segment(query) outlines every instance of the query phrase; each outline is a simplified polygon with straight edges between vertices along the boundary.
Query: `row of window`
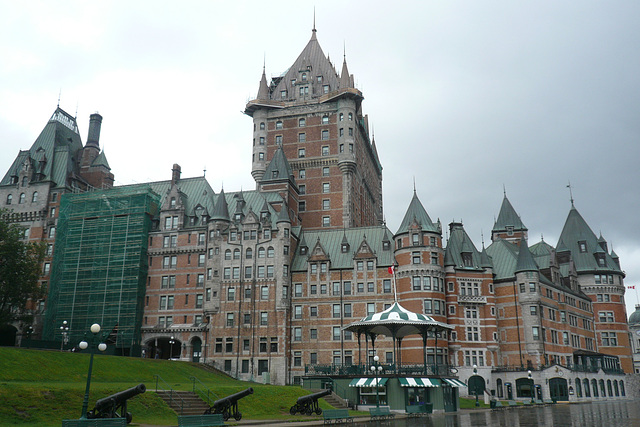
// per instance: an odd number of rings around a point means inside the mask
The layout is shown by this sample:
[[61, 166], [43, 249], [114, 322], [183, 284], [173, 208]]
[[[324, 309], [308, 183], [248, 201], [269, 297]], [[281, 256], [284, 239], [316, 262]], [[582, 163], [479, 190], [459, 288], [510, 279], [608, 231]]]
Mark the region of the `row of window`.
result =
[[[176, 248], [178, 235], [169, 235], [167, 236], [163, 236], [163, 248]], [[172, 229], [175, 220], [175, 229], [178, 226], [177, 221], [177, 217], [166, 217], [165, 220], [165, 229]], [[197, 240], [197, 245], [205, 245], [205, 233], [199, 233]], [[191, 244], [191, 234], [188, 234], [188, 243]]]
[[593, 397], [599, 397], [598, 389], [599, 389], [602, 397], [618, 397], [626, 395], [625, 391], [624, 380], [607, 380], [605, 390], [605, 383], [604, 379], [597, 380], [592, 378], [591, 382], [586, 378], [580, 380], [580, 378], [575, 378], [574, 382], [576, 391], [576, 397], [583, 397], [583, 392], [585, 397], [591, 397], [591, 392], [593, 392]]
[[[275, 273], [274, 265], [268, 265], [264, 266], [257, 266], [256, 271], [255, 278], [270, 278], [274, 277], [274, 271]], [[240, 279], [240, 267], [225, 267], [223, 271], [223, 279], [229, 280], [230, 279]], [[244, 266], [244, 278], [249, 279], [253, 277], [253, 266]], [[283, 276], [287, 278], [289, 271], [289, 265], [283, 265]]]
[[[24, 204], [26, 201], [26, 197], [25, 193], [20, 193], [18, 200], [18, 204]], [[6, 198], [6, 205], [11, 205], [13, 202], [13, 196], [12, 194], [8, 194]], [[31, 202], [34, 203], [38, 201], [38, 193], [36, 190], [32, 195]]]
[[[328, 284], [309, 284], [309, 295], [327, 295], [330, 290], [331, 294], [336, 296], [341, 295], [351, 295], [355, 293], [363, 293], [365, 292], [372, 293], [376, 292], [375, 282], [366, 282], [366, 288], [365, 286], [365, 282], [359, 282], [355, 284], [355, 289], [351, 281], [346, 281], [341, 284], [340, 282], [333, 282], [330, 288]], [[294, 285], [294, 297], [303, 297], [303, 285], [299, 283]], [[392, 291], [390, 279], [383, 279], [383, 293], [391, 293]]]
[[433, 291], [437, 292], [439, 291], [444, 293], [444, 279], [442, 278], [426, 276], [412, 276], [412, 289], [416, 291], [423, 290]]
[[[174, 310], [175, 295], [162, 295], [159, 299], [159, 310]], [[204, 294], [195, 294], [195, 308], [199, 309], [203, 307], [204, 298]], [[185, 300], [184, 304], [188, 305], [189, 298], [189, 294], [185, 294]], [[210, 289], [207, 289], [209, 295]], [[147, 306], [148, 304], [148, 296], [147, 298]], [[208, 296], [207, 300], [211, 299], [209, 297]]]
[[[158, 319], [157, 327], [163, 328], [172, 326], [174, 323], [174, 316], [159, 316]], [[193, 324], [197, 325], [202, 323], [203, 319], [203, 315], [195, 315], [194, 318]], [[188, 324], [187, 323], [188, 316], [184, 315], [184, 324]], [[145, 325], [149, 324], [148, 323], [148, 319], [146, 316], [144, 320]]]
[[[275, 258], [275, 251], [274, 247], [270, 246], [265, 249], [264, 247], [259, 247], [257, 250], [257, 258]], [[224, 259], [227, 260], [232, 260], [230, 259], [239, 260], [241, 257], [241, 252], [239, 248], [233, 249], [233, 253], [230, 249], [225, 250], [225, 254]], [[250, 247], [245, 250], [245, 259], [253, 259], [253, 248]], [[289, 255], [289, 246], [285, 245], [283, 248], [283, 255]]]

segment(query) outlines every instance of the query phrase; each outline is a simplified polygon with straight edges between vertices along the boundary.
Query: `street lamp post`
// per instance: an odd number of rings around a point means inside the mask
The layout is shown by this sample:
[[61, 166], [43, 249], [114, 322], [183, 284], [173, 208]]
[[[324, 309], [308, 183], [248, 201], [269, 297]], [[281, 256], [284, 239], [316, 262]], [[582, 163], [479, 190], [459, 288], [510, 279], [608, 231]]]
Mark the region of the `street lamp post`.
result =
[[63, 351], [64, 345], [68, 344], [69, 338], [69, 333], [68, 335], [69, 328], [68, 323], [65, 319], [60, 327], [62, 337], [61, 344], [61, 349], [59, 350]]
[[[88, 371], [86, 389], [84, 397], [81, 415], [80, 419], [87, 419], [87, 413], [89, 397], [91, 376], [92, 372], [93, 359], [95, 351], [95, 347], [96, 341], [101, 341], [98, 337], [101, 328], [99, 324], [95, 323], [90, 328], [90, 330], [93, 335], [91, 338], [91, 344], [84, 340], [79, 343], [79, 348], [83, 350], [90, 348], [90, 361]], [[98, 350], [102, 352], [106, 350], [107, 346], [105, 343], [100, 342], [97, 346]]]
[[532, 371], [530, 370], [528, 370], [528, 379], [530, 380], [531, 386], [531, 402], [533, 405], [534, 401], [534, 382], [532, 376]]
[[374, 365], [372, 365], [370, 369], [374, 375], [375, 379], [376, 391], [376, 407], [380, 408], [379, 407], [379, 375], [383, 369], [381, 365], [379, 363], [379, 356], [375, 355], [373, 359], [374, 361]]
[[169, 359], [170, 361], [173, 357], [173, 346], [175, 342], [174, 336], [171, 336], [169, 343], [170, 343], [170, 350]]
[[[477, 383], [474, 378], [474, 385], [475, 399], [475, 406], [478, 407], [479, 407], [478, 388]], [[473, 366], [473, 371], [474, 375], [477, 375], [477, 366], [475, 363]]]

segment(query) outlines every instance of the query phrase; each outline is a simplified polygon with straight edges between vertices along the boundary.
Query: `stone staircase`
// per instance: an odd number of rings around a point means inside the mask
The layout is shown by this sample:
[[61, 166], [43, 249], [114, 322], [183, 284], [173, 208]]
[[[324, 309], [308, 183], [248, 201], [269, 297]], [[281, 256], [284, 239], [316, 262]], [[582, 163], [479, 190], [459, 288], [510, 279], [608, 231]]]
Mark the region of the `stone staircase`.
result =
[[[346, 401], [332, 392], [331, 394], [326, 396], [322, 397], [327, 403], [335, 408], [340, 409], [346, 409], [347, 405]], [[320, 391], [322, 390], [317, 390]]]
[[179, 415], [202, 415], [209, 407], [206, 402], [201, 399], [196, 393], [187, 391], [177, 391], [157, 391], [158, 396]]

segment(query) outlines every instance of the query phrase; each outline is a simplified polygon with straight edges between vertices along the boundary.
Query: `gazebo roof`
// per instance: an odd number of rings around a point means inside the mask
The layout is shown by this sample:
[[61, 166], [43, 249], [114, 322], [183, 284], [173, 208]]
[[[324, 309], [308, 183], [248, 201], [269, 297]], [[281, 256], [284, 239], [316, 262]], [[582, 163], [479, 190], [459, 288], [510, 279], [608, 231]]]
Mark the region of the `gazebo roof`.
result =
[[392, 306], [381, 312], [372, 314], [358, 321], [351, 323], [343, 329], [356, 333], [364, 333], [378, 335], [390, 335], [396, 338], [402, 338], [409, 335], [424, 335], [426, 332], [433, 331], [437, 332], [453, 328], [445, 323], [439, 322], [428, 316], [412, 312], [404, 308], [396, 301]]

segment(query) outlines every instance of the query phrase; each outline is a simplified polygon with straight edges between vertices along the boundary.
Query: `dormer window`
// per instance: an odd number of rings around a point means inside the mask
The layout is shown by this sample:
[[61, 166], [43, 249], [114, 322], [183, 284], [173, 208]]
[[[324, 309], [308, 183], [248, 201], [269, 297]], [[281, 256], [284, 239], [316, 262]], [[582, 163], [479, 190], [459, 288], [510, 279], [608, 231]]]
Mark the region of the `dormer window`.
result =
[[317, 83], [322, 83], [322, 76], [317, 76]]
[[170, 208], [175, 208], [176, 206], [176, 201], [175, 197], [172, 197], [170, 200]]
[[237, 221], [241, 221], [242, 217], [242, 214], [240, 213], [236, 213], [234, 216], [234, 220]]
[[343, 243], [341, 246], [341, 253], [347, 253], [349, 250], [349, 244], [347, 243]]
[[272, 172], [272, 178], [277, 178], [279, 174], [279, 171], [275, 170], [273, 171]]
[[300, 254], [302, 255], [306, 255], [308, 251], [308, 247], [306, 246], [301, 246], [300, 250]]
[[606, 267], [606, 264], [605, 255], [601, 253], [600, 253], [596, 255], [597, 262], [599, 267]]
[[281, 93], [281, 97], [282, 99], [286, 99], [287, 95], [287, 91], [286, 90], [282, 90]]
[[302, 73], [302, 81], [305, 82], [307, 81], [307, 75], [306, 73]]
[[388, 250], [390, 249], [390, 242], [388, 241], [383, 241], [383, 250], [387, 251]]
[[329, 93], [329, 85], [323, 85], [323, 93], [325, 94]]
[[464, 267], [471, 267], [473, 266], [472, 255], [470, 252], [464, 252], [460, 255], [462, 255], [462, 259]]
[[587, 251], [587, 245], [586, 241], [579, 241], [578, 244], [579, 248], [579, 252], [582, 253], [586, 253]]
[[508, 226], [506, 227], [507, 235], [509, 236], [513, 236], [514, 234], [514, 227], [512, 226]]
[[414, 233], [416, 234], [412, 234], [412, 244], [415, 246], [420, 245], [420, 234], [418, 233]]

